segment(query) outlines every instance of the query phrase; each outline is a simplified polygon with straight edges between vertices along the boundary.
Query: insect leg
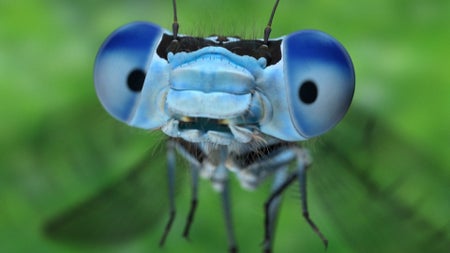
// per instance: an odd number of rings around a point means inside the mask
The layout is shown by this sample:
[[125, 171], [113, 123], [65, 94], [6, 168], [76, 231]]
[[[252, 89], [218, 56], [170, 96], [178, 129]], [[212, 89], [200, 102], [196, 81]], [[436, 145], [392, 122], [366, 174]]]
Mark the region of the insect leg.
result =
[[229, 184], [228, 180], [227, 180], [223, 182], [223, 189], [221, 193], [222, 205], [223, 206], [225, 222], [227, 233], [229, 248], [229, 252], [232, 253], [238, 252], [235, 238], [233, 225], [232, 222], [231, 207], [229, 189]]
[[[202, 165], [205, 155], [197, 144], [191, 143], [186, 142], [181, 139], [171, 139], [171, 152], [174, 153], [174, 149], [189, 163], [191, 168], [192, 183], [192, 189], [191, 206], [189, 210], [189, 213], [186, 219], [186, 223], [184, 228], [183, 235], [184, 238], [188, 239], [191, 226], [194, 219], [195, 210], [197, 209], [198, 201], [197, 197], [198, 195], [198, 184], [199, 172]], [[172, 189], [174, 185], [172, 181]], [[175, 164], [175, 157], [174, 160], [173, 164]], [[172, 203], [173, 207], [175, 205]]]
[[[275, 232], [276, 220], [278, 214], [281, 201], [281, 196], [277, 196], [270, 202], [266, 203], [266, 216], [265, 225], [266, 239], [267, 239], [264, 243], [264, 252], [271, 252]], [[286, 181], [287, 175], [287, 167], [283, 167], [276, 171], [274, 176], [274, 180], [272, 186], [272, 192], [274, 192]]]
[[271, 206], [273, 206], [273, 202], [277, 200], [281, 194], [285, 191], [290, 184], [294, 182], [298, 175], [297, 173], [291, 173], [271, 194], [267, 201], [266, 201], [264, 205], [265, 213], [265, 221], [264, 225], [265, 229], [264, 250], [265, 253], [270, 253], [271, 251], [271, 245], [272, 237], [271, 239], [272, 234], [271, 227], [272, 229], [273, 225], [271, 225]]
[[188, 239], [191, 225], [193, 221], [194, 217], [194, 216], [198, 202], [198, 197], [197, 199], [198, 193], [198, 185], [199, 173], [199, 169], [196, 165], [191, 165], [192, 186], [192, 190], [191, 203], [190, 209], [186, 222], [184, 230], [183, 235], [184, 238]]
[[223, 211], [224, 211], [224, 216], [227, 235], [228, 239], [229, 251], [230, 253], [234, 253], [238, 252], [232, 221], [231, 206], [230, 195], [228, 174], [228, 170], [225, 166], [225, 162], [227, 158], [227, 147], [222, 147], [219, 151], [219, 163], [217, 168], [214, 174], [212, 179], [213, 181], [214, 187], [220, 191]]
[[328, 245], [328, 241], [315, 224], [310, 218], [307, 204], [306, 181], [306, 171], [311, 162], [308, 152], [303, 149], [299, 149], [297, 157], [297, 170], [300, 189], [302, 209], [303, 216], [310, 226], [314, 231], [320, 238], [324, 244], [326, 249]]
[[175, 185], [175, 168], [176, 164], [175, 151], [175, 146], [174, 148], [175, 143], [170, 140], [167, 143], [167, 164], [169, 199], [169, 209], [170, 211], [169, 215], [169, 219], [166, 225], [163, 235], [160, 240], [159, 245], [162, 247], [164, 244], [167, 236], [170, 230], [176, 214], [175, 201], [175, 191], [174, 193]]
[[199, 172], [201, 169], [203, 160], [205, 159], [205, 155], [197, 144], [189, 143], [180, 139], [172, 139], [172, 142], [176, 150], [183, 158], [187, 160], [190, 165], [191, 169], [192, 183], [191, 182], [192, 188], [191, 204], [189, 213], [187, 217], [185, 227], [183, 233], [184, 238], [188, 239], [191, 225], [192, 225], [194, 216], [198, 203], [198, 186]]

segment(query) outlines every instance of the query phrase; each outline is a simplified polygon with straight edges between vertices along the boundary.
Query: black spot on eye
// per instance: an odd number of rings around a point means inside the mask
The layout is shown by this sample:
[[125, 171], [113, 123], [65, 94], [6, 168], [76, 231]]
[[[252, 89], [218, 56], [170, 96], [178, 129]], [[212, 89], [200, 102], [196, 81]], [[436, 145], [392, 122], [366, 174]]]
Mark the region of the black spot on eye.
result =
[[318, 94], [318, 91], [317, 86], [315, 82], [310, 80], [307, 80], [301, 84], [301, 86], [299, 90], [299, 94], [298, 94], [301, 101], [306, 104], [310, 104], [314, 102], [317, 98]]
[[135, 92], [139, 92], [142, 90], [146, 74], [142, 69], [133, 69], [129, 74], [127, 80], [127, 85], [129, 89]]

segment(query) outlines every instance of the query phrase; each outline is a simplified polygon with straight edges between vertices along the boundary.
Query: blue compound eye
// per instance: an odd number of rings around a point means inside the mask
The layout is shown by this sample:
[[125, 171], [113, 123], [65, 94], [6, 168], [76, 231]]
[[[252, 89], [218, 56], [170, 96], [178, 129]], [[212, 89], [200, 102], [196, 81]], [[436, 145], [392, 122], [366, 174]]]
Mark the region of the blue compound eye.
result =
[[332, 37], [322, 32], [316, 31], [301, 31], [296, 33], [289, 35], [284, 39], [283, 52], [285, 75], [285, 79], [287, 86], [291, 119], [300, 135], [307, 138], [319, 135], [327, 131], [333, 127], [342, 119], [350, 105], [353, 95], [355, 82], [353, 65], [347, 53], [341, 44]]
[[149, 23], [137, 22], [121, 27], [110, 35], [99, 50], [95, 63], [94, 74], [95, 86], [97, 94], [102, 104], [109, 113], [116, 118], [125, 122], [129, 122], [132, 117], [147, 75], [147, 71], [154, 52], [161, 39], [163, 30], [157, 26]]

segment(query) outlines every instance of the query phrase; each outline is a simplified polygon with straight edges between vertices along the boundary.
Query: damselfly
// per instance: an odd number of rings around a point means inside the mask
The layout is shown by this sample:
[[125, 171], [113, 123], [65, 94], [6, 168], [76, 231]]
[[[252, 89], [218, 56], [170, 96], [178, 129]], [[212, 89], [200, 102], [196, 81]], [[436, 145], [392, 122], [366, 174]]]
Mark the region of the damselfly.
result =
[[229, 195], [229, 174], [234, 173], [244, 188], [253, 189], [266, 179], [273, 178], [272, 193], [264, 204], [264, 252], [271, 252], [277, 215], [280, 203], [280, 195], [295, 181], [299, 181], [303, 218], [327, 246], [328, 241], [310, 217], [307, 206], [306, 191], [306, 172], [312, 161], [307, 150], [298, 146], [296, 142], [306, 140], [325, 133], [340, 121], [349, 107], [353, 96], [355, 80], [353, 66], [349, 56], [341, 44], [331, 36], [322, 32], [310, 30], [296, 32], [278, 39], [270, 39], [271, 26], [279, 0], [276, 0], [262, 40], [244, 40], [236, 37], [216, 36], [200, 38], [178, 34], [179, 27], [177, 19], [176, 4], [173, 0], [174, 18], [172, 32], [167, 31], [154, 24], [143, 22], [132, 23], [116, 30], [100, 48], [95, 65], [95, 85], [100, 101], [111, 115], [131, 126], [146, 129], [160, 129], [170, 137], [167, 144], [170, 214], [160, 245], [164, 244], [175, 216], [174, 176], [176, 152], [189, 162], [193, 176], [193, 189], [190, 209], [183, 236], [188, 237], [197, 205], [197, 187], [199, 174], [210, 180], [221, 196], [230, 252], [238, 252], [231, 214], [231, 203]]

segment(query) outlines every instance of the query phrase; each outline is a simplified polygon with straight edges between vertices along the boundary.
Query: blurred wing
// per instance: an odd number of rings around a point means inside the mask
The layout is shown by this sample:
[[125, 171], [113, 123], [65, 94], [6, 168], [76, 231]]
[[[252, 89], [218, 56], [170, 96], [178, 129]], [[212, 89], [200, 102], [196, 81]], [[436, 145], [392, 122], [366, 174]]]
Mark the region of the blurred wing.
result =
[[112, 184], [91, 198], [73, 208], [50, 220], [45, 226], [45, 233], [52, 238], [63, 241], [88, 244], [101, 244], [120, 243], [128, 241], [146, 232], [164, 215], [168, 205], [168, 199], [165, 168], [165, 157], [162, 151], [147, 156], [134, 167], [131, 170], [126, 177]]
[[332, 234], [337, 238], [330, 238], [330, 251], [332, 247], [350, 249], [354, 252], [444, 252], [450, 249], [449, 216], [449, 180], [445, 165], [428, 157], [420, 149], [383, 126], [381, 122], [374, 118], [369, 118], [354, 110], [331, 135], [324, 137], [321, 149], [312, 148], [316, 160], [309, 176], [314, 190], [320, 195], [317, 199], [323, 205], [323, 209], [339, 230]]
[[[44, 222], [44, 234], [50, 238], [67, 243], [86, 245], [95, 245], [124, 243], [134, 239], [148, 231], [159, 221], [166, 218], [168, 207], [168, 199], [165, 144], [161, 141], [166, 138], [161, 134], [139, 131], [115, 122], [106, 117], [100, 108], [81, 108], [80, 113], [74, 112], [66, 117], [58, 117], [54, 120], [47, 120], [48, 126], [44, 127], [36, 141], [36, 150], [45, 162], [40, 170], [41, 175], [46, 175], [46, 185], [53, 187], [41, 201], [47, 205], [45, 210], [52, 218]], [[85, 197], [103, 188], [104, 189], [83, 202]], [[135, 152], [141, 152], [148, 150], [141, 160]], [[61, 207], [68, 210], [52, 217]], [[183, 173], [178, 173], [179, 179], [183, 179]], [[71, 208], [67, 205], [77, 204]], [[126, 166], [131, 166], [128, 171]], [[133, 161], [139, 161], [133, 165]]]

